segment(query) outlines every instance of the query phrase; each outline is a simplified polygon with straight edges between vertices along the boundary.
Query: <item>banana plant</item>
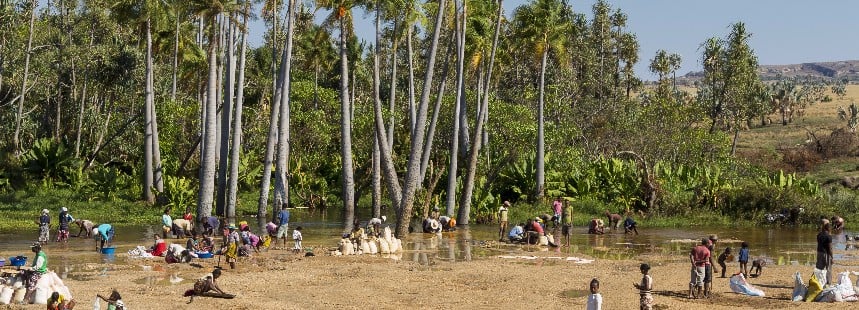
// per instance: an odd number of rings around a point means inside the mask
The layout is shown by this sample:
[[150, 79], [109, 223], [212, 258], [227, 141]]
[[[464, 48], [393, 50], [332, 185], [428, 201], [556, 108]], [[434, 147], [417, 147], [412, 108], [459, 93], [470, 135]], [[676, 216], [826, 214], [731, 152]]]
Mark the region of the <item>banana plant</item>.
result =
[[190, 212], [191, 208], [196, 200], [197, 199], [196, 194], [197, 192], [196, 187], [189, 179], [182, 177], [167, 176], [165, 179], [165, 192], [163, 194], [167, 201], [167, 206], [175, 210], [184, 210], [184, 212]]

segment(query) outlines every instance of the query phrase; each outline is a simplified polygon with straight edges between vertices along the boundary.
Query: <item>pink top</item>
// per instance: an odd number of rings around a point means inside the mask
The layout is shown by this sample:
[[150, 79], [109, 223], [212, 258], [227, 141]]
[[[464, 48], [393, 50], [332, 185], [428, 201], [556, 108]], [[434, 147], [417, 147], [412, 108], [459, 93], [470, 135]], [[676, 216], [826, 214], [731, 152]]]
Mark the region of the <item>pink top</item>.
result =
[[700, 245], [692, 249], [691, 254], [693, 258], [695, 266], [705, 266], [709, 265], [710, 252], [706, 246]]
[[554, 213], [557, 214], [561, 214], [562, 212], [562, 204], [559, 200], [555, 200], [553, 204]]
[[534, 221], [532, 225], [533, 230], [537, 232], [542, 235], [543, 233], [544, 235], [544, 231], [541, 225], [536, 221]]

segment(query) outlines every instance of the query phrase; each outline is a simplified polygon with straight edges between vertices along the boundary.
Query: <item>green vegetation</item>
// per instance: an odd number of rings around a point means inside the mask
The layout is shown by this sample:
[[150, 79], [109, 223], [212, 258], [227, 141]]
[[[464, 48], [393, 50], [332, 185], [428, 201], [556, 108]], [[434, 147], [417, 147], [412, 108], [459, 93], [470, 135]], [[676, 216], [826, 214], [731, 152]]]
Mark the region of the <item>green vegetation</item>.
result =
[[[857, 89], [843, 81], [788, 78], [764, 82], [757, 75], [758, 62], [749, 40], [753, 30], [738, 22], [725, 34], [702, 40], [703, 79], [692, 88], [677, 88], [674, 77], [683, 60], [678, 54], [660, 49], [648, 66], [659, 80], [645, 85], [632, 69], [651, 55], [641, 55], [634, 30], [627, 26], [627, 14], [599, 0], [587, 15], [559, 0], [535, 0], [505, 14], [496, 1], [318, 1], [312, 5], [333, 9], [321, 25], [314, 7], [294, 1], [263, 1], [262, 9], [247, 1], [62, 1], [39, 8], [34, 0], [19, 0], [0, 3], [0, 105], [9, 106], [0, 115], [0, 190], [1, 230], [28, 224], [42, 207], [71, 206], [75, 216], [118, 223], [149, 223], [164, 206], [206, 214], [266, 216], [282, 203], [344, 213], [343, 228], [349, 229], [353, 215], [377, 214], [383, 203], [397, 213], [400, 233], [412, 217], [423, 217], [429, 204], [447, 201], [447, 215], [458, 214], [460, 224], [492, 222], [498, 205], [506, 199], [515, 202], [514, 219], [534, 216], [554, 197], [565, 197], [587, 216], [628, 211], [647, 214], [641, 221], [646, 226], [700, 225], [707, 221], [728, 225], [755, 225], [765, 214], [802, 206], [801, 224], [814, 223], [819, 217], [840, 214], [850, 222], [859, 222], [857, 168], [859, 111], [852, 102]], [[351, 9], [373, 14], [378, 20], [374, 42], [361, 42], [353, 35]], [[245, 25], [259, 15], [268, 27], [261, 46], [246, 46]]]

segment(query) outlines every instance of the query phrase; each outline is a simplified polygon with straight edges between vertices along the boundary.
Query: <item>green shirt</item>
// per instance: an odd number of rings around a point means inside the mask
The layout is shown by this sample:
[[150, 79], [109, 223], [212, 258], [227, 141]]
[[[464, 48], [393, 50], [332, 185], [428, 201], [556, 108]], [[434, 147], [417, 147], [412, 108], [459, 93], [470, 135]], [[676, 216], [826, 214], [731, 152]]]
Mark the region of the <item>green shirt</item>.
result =
[[42, 251], [39, 251], [37, 254], [35, 259], [34, 259], [32, 268], [36, 271], [41, 274], [45, 274], [47, 271], [47, 258], [46, 254]]
[[572, 216], [573, 210], [572, 205], [568, 204], [563, 208], [562, 213], [563, 223], [561, 224], [568, 225], [572, 225]]

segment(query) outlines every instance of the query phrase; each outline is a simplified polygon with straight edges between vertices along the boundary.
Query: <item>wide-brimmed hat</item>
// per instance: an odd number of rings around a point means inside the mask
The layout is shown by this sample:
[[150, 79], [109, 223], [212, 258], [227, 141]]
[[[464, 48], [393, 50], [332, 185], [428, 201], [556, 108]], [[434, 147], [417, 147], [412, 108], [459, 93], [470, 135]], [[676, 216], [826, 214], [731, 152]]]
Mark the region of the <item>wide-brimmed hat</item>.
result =
[[61, 210], [61, 212], [66, 212], [69, 210], [65, 207], [62, 207]]
[[234, 224], [230, 224], [228, 227], [228, 229], [233, 230], [235, 230], [237, 228]]
[[48, 214], [49, 212], [49, 210], [47, 209], [43, 209], [42, 212], [42, 214]]
[[718, 236], [716, 234], [712, 234], [709, 236], [709, 240], [716, 241], [718, 241]]
[[509, 207], [510, 205], [511, 207], [511, 203], [508, 201], [504, 201], [503, 205], [504, 203], [504, 205]]

